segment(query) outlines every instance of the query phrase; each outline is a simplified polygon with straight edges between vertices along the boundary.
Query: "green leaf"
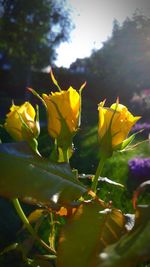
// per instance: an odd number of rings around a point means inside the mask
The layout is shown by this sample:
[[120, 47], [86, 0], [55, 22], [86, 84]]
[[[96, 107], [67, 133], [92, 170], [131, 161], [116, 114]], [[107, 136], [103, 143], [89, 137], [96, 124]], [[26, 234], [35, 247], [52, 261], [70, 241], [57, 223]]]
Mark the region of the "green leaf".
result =
[[125, 219], [123, 215], [119, 210], [115, 209], [105, 209], [99, 202], [95, 201], [88, 201], [82, 203], [78, 208], [74, 215], [69, 219], [66, 224], [62, 229], [60, 236], [58, 248], [57, 267], [95, 267], [97, 258], [96, 257], [105, 247], [117, 241], [124, 232]]
[[42, 259], [32, 259], [34, 260], [29, 260], [29, 266], [34, 267], [41, 267], [39, 266], [44, 267], [50, 267], [54, 266], [50, 261]]
[[132, 231], [127, 234], [119, 241], [113, 245], [107, 248], [101, 253], [100, 254], [98, 258], [98, 263], [96, 267], [135, 267], [141, 262], [148, 261], [150, 260], [150, 253], [149, 255], [150, 247], [150, 230], [149, 232], [150, 226], [150, 207], [142, 207], [141, 209], [136, 212], [140, 214], [140, 216], [137, 216], [137, 226], [136, 224]]
[[88, 190], [76, 179], [71, 170], [69, 164], [63, 163], [53, 163], [33, 153], [30, 149], [26, 143], [18, 142], [20, 143], [8, 144], [0, 144], [0, 195], [5, 197], [14, 198], [19, 198], [25, 201], [32, 203], [47, 204], [56, 207], [69, 204], [69, 203], [78, 199], [81, 195]]

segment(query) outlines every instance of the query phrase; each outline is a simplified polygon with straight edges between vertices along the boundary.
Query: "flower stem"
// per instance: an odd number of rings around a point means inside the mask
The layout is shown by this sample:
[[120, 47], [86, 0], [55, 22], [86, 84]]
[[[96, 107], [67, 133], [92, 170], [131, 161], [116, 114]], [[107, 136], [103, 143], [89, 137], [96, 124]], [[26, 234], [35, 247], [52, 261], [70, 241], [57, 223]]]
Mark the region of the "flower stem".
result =
[[95, 175], [92, 183], [92, 188], [91, 186], [92, 191], [96, 193], [98, 181], [98, 179], [101, 173], [106, 160], [106, 158], [104, 157], [102, 157], [99, 162]]
[[54, 216], [52, 212], [50, 212], [50, 219], [51, 223], [50, 221], [51, 229], [49, 240], [51, 248], [55, 250], [55, 225]]
[[41, 245], [42, 246], [50, 253], [52, 254], [56, 254], [55, 250], [49, 247], [44, 241], [39, 238], [34, 230], [31, 225], [23, 211], [18, 199], [16, 198], [12, 200], [14, 206], [19, 216], [23, 223], [26, 227], [27, 229], [30, 233]]
[[68, 149], [64, 149], [62, 150], [63, 152], [63, 158], [64, 162], [70, 163], [69, 162]]

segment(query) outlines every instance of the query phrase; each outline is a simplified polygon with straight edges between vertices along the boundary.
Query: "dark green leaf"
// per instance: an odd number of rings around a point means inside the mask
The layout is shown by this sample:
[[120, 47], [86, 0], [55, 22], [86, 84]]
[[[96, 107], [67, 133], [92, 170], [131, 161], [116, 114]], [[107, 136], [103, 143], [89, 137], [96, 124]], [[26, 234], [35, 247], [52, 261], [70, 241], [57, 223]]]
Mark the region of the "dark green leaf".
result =
[[11, 198], [20, 198], [26, 201], [33, 203], [45, 204], [54, 205], [64, 205], [68, 204], [73, 201], [77, 200], [81, 195], [87, 191], [86, 189], [74, 176], [69, 165], [65, 163], [52, 163], [45, 159], [34, 154], [28, 147], [26, 143], [20, 143], [8, 144], [1, 144], [0, 147], [0, 195]]
[[33, 260], [29, 260], [29, 266], [34, 267], [51, 267], [54, 266], [50, 263], [51, 262], [43, 259], [35, 259]]
[[107, 248], [99, 255], [97, 267], [136, 267], [139, 262], [150, 260], [150, 253], [149, 255], [150, 247], [150, 208], [148, 207], [139, 207], [141, 208], [137, 210], [136, 215], [137, 220], [135, 226], [132, 231], [127, 234], [119, 241], [113, 245]]
[[93, 201], [83, 202], [78, 208], [74, 215], [69, 219], [67, 223], [62, 230], [60, 237], [58, 249], [58, 254], [57, 267], [96, 267], [96, 256], [101, 251], [107, 246], [117, 241], [122, 235], [124, 231], [124, 226], [125, 222], [123, 214], [119, 210], [115, 209], [105, 209], [99, 202]]

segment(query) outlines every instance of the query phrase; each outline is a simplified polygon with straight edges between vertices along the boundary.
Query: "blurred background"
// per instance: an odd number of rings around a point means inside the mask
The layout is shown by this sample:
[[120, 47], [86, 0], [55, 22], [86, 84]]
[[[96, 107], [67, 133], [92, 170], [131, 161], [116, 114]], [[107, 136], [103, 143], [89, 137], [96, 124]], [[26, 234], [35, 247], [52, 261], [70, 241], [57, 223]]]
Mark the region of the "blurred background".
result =
[[119, 1], [117, 0], [107, 1], [95, 0], [91, 1], [67, 0], [35, 0], [31, 1], [21, 0], [0, 0], [0, 116], [4, 117], [13, 98], [16, 104], [26, 100], [31, 100], [32, 96], [25, 88], [31, 87], [38, 91], [47, 93], [55, 89], [48, 74], [51, 66], [63, 90], [66, 89], [71, 85], [77, 89], [79, 89], [82, 83], [86, 80], [87, 84], [84, 94], [85, 115], [84, 120], [88, 123], [95, 123], [97, 120], [97, 104], [105, 98], [107, 98], [107, 104], [114, 102], [119, 95], [120, 102], [130, 106], [133, 111], [138, 115], [142, 115], [142, 121], [148, 120], [150, 101], [150, 77], [149, 73], [150, 67], [150, 2], [146, 0]]
[[[47, 134], [46, 118], [44, 109], [35, 97], [26, 88], [31, 87], [40, 94], [58, 90], [51, 81], [49, 72], [51, 67], [62, 89], [67, 89], [70, 85], [78, 90], [84, 81], [88, 82], [83, 92], [82, 124], [79, 132], [74, 140], [74, 154], [71, 160], [71, 165], [76, 168], [82, 173], [94, 173], [99, 159], [99, 154], [97, 142], [97, 124], [98, 120], [97, 107], [98, 103], [106, 98], [106, 105], [112, 105], [118, 96], [121, 103], [128, 106], [129, 110], [136, 116], [141, 114], [142, 118], [132, 132], [144, 129], [142, 133], [138, 135], [137, 139], [140, 144], [130, 151], [119, 154], [115, 154], [113, 158], [109, 160], [104, 169], [103, 175], [126, 185], [127, 192], [118, 191], [106, 188], [103, 198], [109, 200], [116, 194], [116, 207], [121, 208], [126, 212], [132, 211], [131, 201], [125, 204], [125, 197], [128, 196], [130, 200], [134, 189], [143, 181], [149, 177], [150, 169], [150, 159], [149, 155], [150, 149], [149, 139], [150, 125], [150, 8], [150, 0], [104, 0], [31, 0], [0, 0], [0, 124], [4, 123], [6, 115], [13, 100], [17, 106], [29, 100], [34, 106], [37, 102], [40, 106], [41, 133], [39, 141], [41, 152], [44, 156], [48, 155], [51, 145], [51, 141]], [[0, 220], [0, 240], [4, 246], [15, 238], [17, 219], [12, 229], [4, 222], [12, 219], [10, 204], [3, 199], [0, 203], [1, 211], [4, 220]], [[2, 127], [0, 133], [1, 142], [8, 142], [12, 141]]]
[[[106, 98], [106, 105], [110, 105], [115, 102], [118, 96], [121, 103], [128, 106], [129, 110], [135, 115], [141, 115], [142, 118], [137, 125], [135, 130], [145, 129], [140, 138], [148, 139], [150, 127], [150, 120], [149, 116], [150, 112], [150, 4], [149, 0], [130, 0], [125, 1], [121, 0], [95, 0], [91, 1], [83, 0], [34, 0], [30, 1], [24, 0], [0, 0], [0, 124], [4, 123], [6, 115], [13, 100], [17, 106], [26, 101], [30, 101], [34, 106], [37, 102], [40, 106], [41, 135], [40, 138], [41, 144], [41, 148], [44, 149], [43, 143], [51, 142], [45, 136], [47, 132], [45, 111], [34, 95], [26, 89], [30, 87], [34, 89], [39, 93], [49, 93], [57, 90], [50, 77], [50, 68], [52, 67], [54, 74], [62, 89], [67, 89], [70, 85], [78, 90], [86, 80], [87, 84], [83, 92], [82, 122], [77, 140], [77, 146], [75, 143], [75, 152], [78, 156], [73, 160], [76, 166], [79, 157], [78, 153], [81, 139], [88, 140], [84, 148], [84, 156], [88, 154], [88, 150], [86, 145], [90, 147], [92, 142], [96, 142], [98, 116], [97, 109], [98, 103]], [[10, 140], [10, 138], [3, 129], [0, 129], [2, 143]], [[50, 147], [46, 144], [46, 148], [43, 152], [46, 156]], [[93, 170], [91, 162], [87, 171]], [[88, 160], [95, 159], [95, 157], [89, 155]], [[88, 134], [88, 138], [84, 135]]]
[[[87, 84], [83, 92], [82, 122], [79, 133], [75, 139], [75, 152], [72, 161], [79, 168], [78, 164], [82, 165], [79, 154], [80, 148], [84, 156], [87, 156], [89, 151], [88, 161], [90, 163], [85, 169], [81, 167], [81, 171], [93, 171], [96, 165], [91, 161], [95, 162], [96, 152], [91, 156], [92, 151], [87, 146], [92, 147], [91, 142], [96, 142], [98, 117], [97, 110], [98, 103], [106, 98], [106, 105], [110, 105], [115, 102], [118, 96], [121, 103], [128, 106], [129, 110], [135, 115], [141, 115], [142, 117], [134, 130], [140, 130], [144, 128], [143, 133], [139, 136], [148, 140], [150, 125], [150, 120], [149, 116], [150, 112], [150, 2], [146, 0], [134, 0], [130, 1], [116, 0], [107, 1], [96, 0], [90, 1], [82, 0], [34, 0], [30, 1], [24, 0], [0, 0], [0, 124], [4, 123], [6, 115], [13, 100], [16, 105], [20, 105], [25, 101], [30, 101], [34, 106], [37, 102], [40, 106], [40, 112], [41, 130], [40, 141], [43, 154], [46, 156], [49, 150], [50, 137], [46, 137], [47, 131], [45, 110], [34, 95], [26, 89], [30, 87], [34, 89], [39, 93], [49, 93], [57, 90], [50, 77], [50, 68], [52, 67], [54, 74], [62, 89], [67, 89], [70, 85], [78, 90], [85, 80]], [[3, 142], [12, 141], [3, 128], [0, 128], [0, 137]], [[44, 151], [44, 143], [47, 145]]]

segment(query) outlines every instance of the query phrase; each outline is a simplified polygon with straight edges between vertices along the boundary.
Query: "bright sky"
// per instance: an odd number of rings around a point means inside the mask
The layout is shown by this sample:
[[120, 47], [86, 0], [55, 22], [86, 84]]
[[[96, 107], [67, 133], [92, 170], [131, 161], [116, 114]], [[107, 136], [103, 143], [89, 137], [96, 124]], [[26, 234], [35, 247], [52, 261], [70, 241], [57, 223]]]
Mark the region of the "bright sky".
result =
[[113, 20], [116, 18], [121, 24], [128, 15], [130, 18], [137, 8], [142, 10], [145, 15], [150, 16], [150, 0], [67, 0], [69, 5], [72, 10], [72, 19], [75, 25], [75, 27], [72, 31], [70, 35], [70, 41], [63, 43], [57, 48], [57, 52], [58, 56], [55, 63], [58, 67], [62, 66], [68, 68], [72, 62], [79, 58], [89, 57], [93, 49], [98, 49], [102, 47], [102, 42], [106, 40], [110, 36], [111, 36]]

